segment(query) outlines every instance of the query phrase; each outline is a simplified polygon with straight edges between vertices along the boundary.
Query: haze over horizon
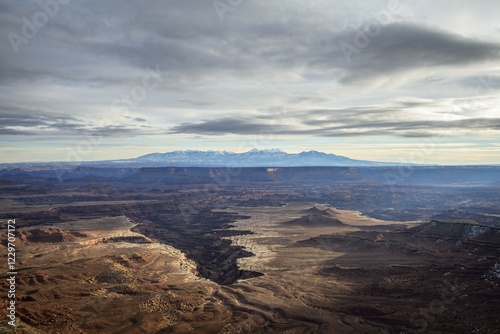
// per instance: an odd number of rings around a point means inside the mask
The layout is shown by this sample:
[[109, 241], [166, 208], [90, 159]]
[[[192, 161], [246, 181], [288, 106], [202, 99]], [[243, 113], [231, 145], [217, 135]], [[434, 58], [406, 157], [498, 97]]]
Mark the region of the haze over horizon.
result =
[[348, 2], [319, 0], [278, 2], [213, 0], [201, 2], [171, 1], [119, 2], [44, 0], [40, 1], [0, 1], [0, 28], [3, 33], [0, 48], [0, 163], [32, 161], [90, 161], [133, 158], [150, 153], [186, 150], [246, 152], [253, 148], [264, 149], [278, 148], [289, 153], [314, 150], [362, 160], [440, 164], [500, 164], [500, 94], [500, 26], [498, 22], [500, 3], [493, 1], [427, 1], [385, 0]]

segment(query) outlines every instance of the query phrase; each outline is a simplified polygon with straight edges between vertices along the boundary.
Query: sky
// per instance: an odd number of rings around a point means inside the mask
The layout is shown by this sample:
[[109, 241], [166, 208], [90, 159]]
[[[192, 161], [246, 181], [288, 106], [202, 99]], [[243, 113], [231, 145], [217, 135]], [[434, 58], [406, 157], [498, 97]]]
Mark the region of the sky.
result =
[[181, 150], [224, 150], [236, 152], [276, 148], [291, 153], [314, 150], [366, 160], [442, 164], [500, 164], [500, 2], [493, 0], [449, 0], [435, 1], [383, 0], [359, 1], [337, 0], [192, 0], [119, 1], [85, 0], [0, 0], [0, 162], [47, 161], [82, 161], [130, 158], [154, 152]]

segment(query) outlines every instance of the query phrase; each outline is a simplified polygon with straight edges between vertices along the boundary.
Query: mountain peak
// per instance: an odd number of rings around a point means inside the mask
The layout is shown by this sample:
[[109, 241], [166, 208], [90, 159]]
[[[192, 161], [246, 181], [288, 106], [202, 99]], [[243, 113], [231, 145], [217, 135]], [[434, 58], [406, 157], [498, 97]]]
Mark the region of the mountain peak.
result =
[[333, 154], [329, 154], [322, 152], [320, 152], [315, 150], [312, 150], [308, 151], [304, 151], [300, 153], [298, 154], [300, 155], [304, 155], [302, 156], [309, 155], [335, 155]]

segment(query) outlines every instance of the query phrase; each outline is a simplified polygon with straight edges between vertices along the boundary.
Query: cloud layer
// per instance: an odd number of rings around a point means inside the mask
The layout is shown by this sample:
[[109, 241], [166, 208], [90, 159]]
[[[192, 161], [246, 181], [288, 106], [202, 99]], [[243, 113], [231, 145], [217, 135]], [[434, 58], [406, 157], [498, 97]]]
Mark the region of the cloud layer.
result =
[[[465, 1], [377, 1], [356, 2], [316, 0], [279, 2], [253, 1], [227, 2], [224, 10], [215, 8], [212, 1], [81, 1], [7, 1], [0, 1], [0, 29], [3, 33], [0, 49], [0, 135], [8, 152], [16, 151], [16, 141], [23, 141], [23, 153], [29, 141], [52, 141], [46, 145], [61, 146], [57, 141], [75, 142], [86, 136], [101, 136], [109, 139], [102, 144], [114, 147], [125, 144], [124, 137], [138, 137], [144, 153], [160, 140], [175, 148], [226, 149], [227, 143], [266, 133], [287, 146], [326, 144], [332, 140], [353, 138], [405, 140], [433, 137], [491, 141], [499, 137], [500, 42], [495, 14], [500, 5], [493, 1], [475, 4]], [[161, 78], [155, 81], [154, 69], [161, 69]], [[434, 15], [445, 10], [446, 17]]]

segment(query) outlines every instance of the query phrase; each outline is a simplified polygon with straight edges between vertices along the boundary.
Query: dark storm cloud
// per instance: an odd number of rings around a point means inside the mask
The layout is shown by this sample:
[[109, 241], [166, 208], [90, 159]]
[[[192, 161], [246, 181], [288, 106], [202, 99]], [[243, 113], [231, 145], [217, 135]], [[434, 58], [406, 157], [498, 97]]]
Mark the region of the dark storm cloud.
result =
[[135, 66], [144, 67], [150, 64], [160, 64], [162, 68], [178, 70], [189, 78], [216, 75], [232, 77], [244, 73], [254, 76], [265, 75], [266, 71], [276, 71], [301, 69], [303, 76], [320, 71], [325, 75], [340, 74], [341, 82], [348, 83], [363, 79], [432, 66], [452, 66], [472, 64], [498, 59], [500, 46], [494, 43], [482, 42], [422, 26], [405, 24], [392, 24], [382, 27], [379, 35], [371, 38], [367, 46], [350, 55], [347, 60], [340, 44], [345, 41], [356, 47], [355, 39], [358, 29], [335, 33], [326, 27], [309, 25], [303, 22], [296, 25], [283, 26], [278, 23], [245, 26], [243, 21], [242, 26], [222, 31], [217, 28], [204, 30], [187, 27], [183, 33], [171, 34], [162, 34], [155, 31], [148, 31], [150, 38], [134, 43], [109, 43], [105, 41], [87, 44], [86, 48], [92, 52], [109, 55], [126, 61]]
[[139, 134], [136, 128], [124, 126], [105, 125], [107, 126], [98, 127], [87, 129], [86, 128], [84, 132], [89, 135], [93, 135], [105, 137], [128, 136], [134, 136]]
[[[123, 79], [117, 75], [99, 76], [101, 65], [95, 63], [97, 59], [126, 64], [141, 69], [159, 64], [164, 71], [178, 71], [191, 80], [209, 77], [267, 76], [272, 72], [281, 76], [284, 70], [299, 70], [307, 77], [308, 73], [319, 73], [329, 77], [334, 74], [345, 83], [419, 67], [469, 64], [498, 58], [500, 48], [497, 44], [478, 41], [433, 28], [408, 24], [391, 24], [381, 27], [379, 34], [369, 38], [369, 42], [361, 48], [355, 38], [366, 25], [334, 32], [335, 24], [325, 19], [326, 13], [316, 13], [316, 17], [300, 16], [298, 10], [292, 6], [278, 6], [261, 2], [248, 2], [235, 10], [235, 20], [220, 21], [210, 1], [202, 2], [181, 1], [159, 2], [106, 2], [89, 0], [84, 3], [72, 2], [61, 7], [59, 13], [26, 45], [20, 45], [22, 58], [13, 53], [9, 41], [5, 39], [1, 50], [3, 80], [28, 79], [52, 77], [86, 83], [118, 84]], [[17, 6], [6, 6], [0, 26], [2, 31], [19, 33], [22, 25], [21, 17], [28, 17], [41, 8], [36, 5], [26, 4]], [[340, 43], [347, 43], [358, 49], [358, 53], [352, 54], [348, 63], [340, 47]], [[76, 71], [79, 66], [87, 64], [95, 66], [86, 75]], [[25, 55], [34, 51], [32, 58]]]
[[255, 120], [247, 121], [249, 120], [227, 117], [225, 118], [217, 119], [206, 121], [199, 123], [185, 123], [175, 126], [170, 129], [172, 133], [182, 133], [206, 135], [238, 134], [242, 135], [255, 134], [259, 134], [265, 132], [269, 132], [270, 130], [277, 131], [276, 127], [270, 126], [269, 124], [259, 123]]
[[339, 38], [341, 42], [345, 42], [359, 51], [352, 49], [344, 45], [344, 49], [352, 52], [343, 52], [351, 63], [346, 69], [346, 73], [342, 79], [343, 82], [350, 82], [369, 77], [380, 75], [384, 75], [415, 68], [423, 68], [431, 66], [456, 66], [498, 60], [500, 53], [500, 45], [464, 37], [444, 31], [428, 27], [406, 24], [392, 24], [381, 27], [380, 34], [367, 39], [364, 43], [358, 43], [359, 48], [356, 48], [356, 37], [357, 33], [349, 32]]
[[277, 23], [267, 23], [245, 27], [243, 22], [241, 27], [226, 30], [214, 29], [201, 30], [190, 27], [172, 30], [185, 32], [176, 34], [147, 31], [151, 38], [123, 43], [111, 43], [107, 41], [89, 43], [85, 46], [89, 51], [112, 56], [126, 61], [135, 66], [143, 67], [153, 64], [160, 64], [162, 68], [179, 70], [187, 76], [222, 75], [235, 75], [246, 72], [256, 75], [271, 68], [281, 70], [302, 68], [305, 76], [310, 71], [325, 70], [340, 71], [342, 82], [349, 82], [411, 69], [432, 66], [453, 66], [498, 59], [500, 48], [497, 44], [482, 42], [441, 31], [415, 25], [399, 24], [392, 24], [382, 27], [379, 35], [371, 38], [367, 46], [359, 49], [359, 53], [351, 54], [348, 63], [339, 43], [345, 41], [350, 42], [355, 47], [356, 30], [333, 33], [328, 27], [312, 26], [301, 22], [296, 25], [283, 26]]
[[330, 126], [324, 127], [319, 130], [319, 134], [327, 134], [332, 131], [351, 130], [363, 131], [372, 129], [398, 133], [398, 132], [412, 130], [410, 131], [421, 130], [449, 129], [470, 130], [484, 130], [488, 129], [493, 130], [500, 130], [500, 118], [470, 118], [472, 119], [460, 120], [438, 121], [404, 121], [382, 122], [372, 121], [374, 122], [355, 122], [351, 124], [347, 124], [336, 126]]
[[0, 126], [7, 127], [11, 126], [26, 127], [54, 127], [52, 128], [76, 127], [81, 126], [76, 118], [70, 116], [58, 115], [52, 115], [47, 111], [27, 106], [8, 105], [0, 107]]
[[25, 131], [21, 131], [7, 128], [0, 126], [0, 135], [22, 135], [24, 136], [29, 135], [33, 135], [33, 133]]
[[2, 135], [17, 134], [35, 135], [61, 133], [67, 134], [70, 133], [76, 134], [84, 130], [88, 123], [82, 121], [74, 117], [62, 115], [55, 115], [46, 110], [38, 108], [22, 105], [4, 105], [0, 107], [0, 127]]
[[[70, 116], [50, 114], [52, 113], [48, 110], [22, 105], [9, 105], [7, 104], [0, 107], [0, 135], [53, 135], [57, 134], [67, 136], [84, 136], [88, 135], [93, 136], [111, 137], [128, 136], [136, 136], [145, 133], [134, 126], [106, 124], [104, 120], [100, 124], [86, 121]], [[147, 120], [139, 117], [132, 119], [137, 122], [145, 122]], [[155, 131], [148, 131], [149, 134]]]

